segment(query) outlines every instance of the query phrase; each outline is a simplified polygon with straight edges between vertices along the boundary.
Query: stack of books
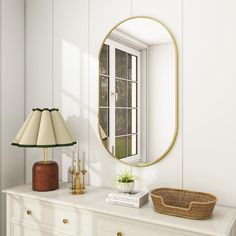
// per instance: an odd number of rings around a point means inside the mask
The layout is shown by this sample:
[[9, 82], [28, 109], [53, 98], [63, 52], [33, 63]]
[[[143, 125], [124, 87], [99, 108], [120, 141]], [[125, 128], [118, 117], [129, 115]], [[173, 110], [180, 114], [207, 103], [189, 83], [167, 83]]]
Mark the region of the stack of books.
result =
[[106, 203], [114, 204], [118, 205], [131, 207], [135, 208], [139, 208], [148, 202], [149, 192], [140, 192], [126, 193], [122, 193], [118, 191], [114, 191], [110, 193], [109, 193], [106, 199]]

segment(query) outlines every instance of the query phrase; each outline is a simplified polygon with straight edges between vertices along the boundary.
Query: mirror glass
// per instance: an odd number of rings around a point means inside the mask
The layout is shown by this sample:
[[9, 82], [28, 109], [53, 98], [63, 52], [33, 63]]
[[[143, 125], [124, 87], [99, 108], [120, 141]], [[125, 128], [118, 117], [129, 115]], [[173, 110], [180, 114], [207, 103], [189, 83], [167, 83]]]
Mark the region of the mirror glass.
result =
[[134, 17], [121, 22], [110, 31], [102, 43], [99, 55], [99, 131], [103, 144], [109, 153], [114, 157], [128, 164], [136, 166], [146, 166], [154, 163], [163, 158], [170, 150], [175, 140], [177, 132], [177, 91], [177, 84], [178, 80], [177, 75], [177, 47], [172, 33], [161, 23], [157, 20], [146, 17]]

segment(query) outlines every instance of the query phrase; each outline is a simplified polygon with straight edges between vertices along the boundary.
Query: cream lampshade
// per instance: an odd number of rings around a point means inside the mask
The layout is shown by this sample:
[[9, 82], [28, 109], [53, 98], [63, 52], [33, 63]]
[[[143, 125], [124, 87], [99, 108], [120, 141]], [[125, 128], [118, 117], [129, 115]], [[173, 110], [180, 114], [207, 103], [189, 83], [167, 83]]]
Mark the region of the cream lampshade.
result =
[[63, 118], [59, 112], [59, 109], [54, 108], [52, 109], [45, 108], [43, 109], [36, 108], [30, 113], [12, 143], [12, 145], [15, 145], [19, 147], [34, 148], [32, 147], [40, 148], [44, 148], [44, 161], [36, 162], [33, 166], [32, 181], [33, 189], [37, 191], [48, 191], [53, 190], [58, 188], [58, 166], [56, 162], [52, 161], [48, 161], [48, 154], [47, 147], [67, 146], [74, 145], [76, 142], [72, 135]]

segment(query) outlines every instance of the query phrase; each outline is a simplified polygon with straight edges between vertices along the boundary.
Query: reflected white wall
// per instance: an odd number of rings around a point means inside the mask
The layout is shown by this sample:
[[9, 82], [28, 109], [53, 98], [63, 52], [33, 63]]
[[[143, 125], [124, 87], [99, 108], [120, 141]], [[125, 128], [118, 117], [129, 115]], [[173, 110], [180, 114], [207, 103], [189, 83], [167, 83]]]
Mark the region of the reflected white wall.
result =
[[171, 142], [175, 129], [175, 88], [176, 84], [175, 77], [175, 71], [176, 67], [175, 62], [175, 54], [174, 47], [172, 43], [153, 45], [148, 48], [148, 58], [147, 62], [148, 68], [147, 91], [147, 156], [148, 162], [154, 160], [162, 155], [168, 148]]

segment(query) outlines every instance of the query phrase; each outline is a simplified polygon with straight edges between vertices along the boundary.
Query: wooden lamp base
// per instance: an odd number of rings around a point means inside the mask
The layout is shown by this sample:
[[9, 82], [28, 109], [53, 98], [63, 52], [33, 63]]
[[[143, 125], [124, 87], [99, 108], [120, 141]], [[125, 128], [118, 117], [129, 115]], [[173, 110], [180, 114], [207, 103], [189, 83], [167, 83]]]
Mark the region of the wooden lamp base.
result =
[[32, 189], [35, 191], [50, 191], [58, 189], [59, 185], [59, 176], [58, 165], [56, 162], [52, 161], [41, 161], [34, 163], [32, 170]]

